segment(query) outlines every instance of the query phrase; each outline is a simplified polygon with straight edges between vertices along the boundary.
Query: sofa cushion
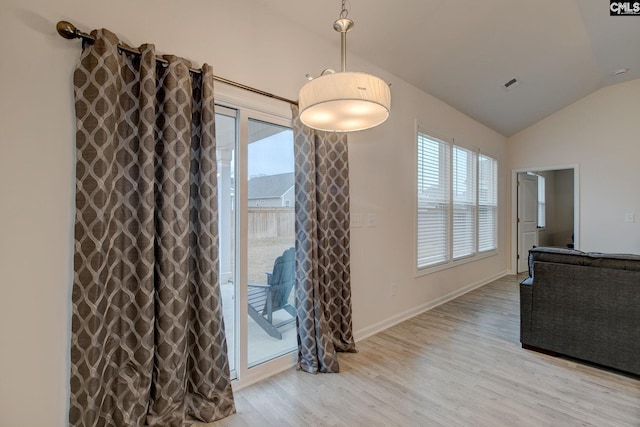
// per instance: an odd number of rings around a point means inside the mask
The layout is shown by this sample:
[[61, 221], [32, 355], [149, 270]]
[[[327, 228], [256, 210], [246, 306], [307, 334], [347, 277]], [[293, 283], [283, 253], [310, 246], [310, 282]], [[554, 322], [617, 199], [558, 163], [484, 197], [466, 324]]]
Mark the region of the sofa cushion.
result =
[[609, 254], [593, 252], [586, 253], [587, 255], [592, 258], [591, 266], [623, 270], [640, 271], [640, 255], [626, 254]]
[[591, 265], [592, 259], [585, 253], [580, 250], [551, 247], [537, 247], [530, 250], [530, 253], [533, 254], [533, 261], [550, 262], [577, 265]]
[[634, 271], [640, 271], [640, 255], [630, 254], [616, 254], [593, 252], [586, 253], [578, 250], [552, 247], [538, 247], [530, 250], [529, 257], [530, 255], [530, 276], [533, 277], [532, 261], [551, 262], [565, 264], [588, 266]]

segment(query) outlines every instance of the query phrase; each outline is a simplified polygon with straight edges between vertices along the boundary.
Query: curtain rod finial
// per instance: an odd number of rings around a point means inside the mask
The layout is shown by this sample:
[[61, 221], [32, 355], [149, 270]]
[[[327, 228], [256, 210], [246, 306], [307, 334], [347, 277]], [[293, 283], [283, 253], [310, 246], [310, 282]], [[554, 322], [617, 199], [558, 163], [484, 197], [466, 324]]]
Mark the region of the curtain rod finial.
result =
[[59, 21], [56, 26], [57, 32], [63, 37], [67, 39], [74, 39], [78, 37], [77, 31], [76, 27], [72, 24], [66, 21]]
[[87, 34], [79, 30], [72, 24], [66, 21], [59, 21], [56, 26], [57, 31], [59, 35], [66, 39], [72, 39], [81, 38], [85, 42], [93, 43], [95, 41], [95, 37], [89, 34]]

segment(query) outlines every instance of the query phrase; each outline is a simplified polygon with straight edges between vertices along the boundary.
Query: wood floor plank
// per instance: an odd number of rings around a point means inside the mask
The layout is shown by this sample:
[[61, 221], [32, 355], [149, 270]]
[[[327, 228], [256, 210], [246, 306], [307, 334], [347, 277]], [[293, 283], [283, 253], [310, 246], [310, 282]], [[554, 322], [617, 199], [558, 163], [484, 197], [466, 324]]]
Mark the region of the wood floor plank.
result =
[[565, 358], [548, 356], [521, 348], [519, 340], [519, 276], [507, 276], [358, 343], [359, 353], [340, 355], [341, 373], [313, 375], [291, 370], [235, 393], [238, 414], [206, 426], [215, 427], [281, 426], [583, 426], [640, 427], [640, 378]]

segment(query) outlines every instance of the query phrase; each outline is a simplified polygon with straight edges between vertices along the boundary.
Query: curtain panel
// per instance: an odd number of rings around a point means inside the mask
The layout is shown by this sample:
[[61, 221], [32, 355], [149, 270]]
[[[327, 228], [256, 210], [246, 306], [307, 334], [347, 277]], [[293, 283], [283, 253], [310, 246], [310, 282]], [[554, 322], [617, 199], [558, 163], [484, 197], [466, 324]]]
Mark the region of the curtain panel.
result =
[[184, 426], [196, 421], [212, 422], [235, 412], [230, 382], [218, 276], [216, 160], [212, 69], [204, 64], [201, 75], [190, 75], [188, 61], [172, 56], [164, 56], [169, 66], [158, 64], [153, 44], [141, 45], [140, 56], [118, 53], [119, 38], [107, 30], [97, 30], [95, 43], [85, 44], [74, 76], [77, 134], [75, 252], [72, 310], [70, 426]]
[[350, 270], [350, 230], [348, 153], [346, 134], [316, 131], [305, 126], [299, 120], [297, 106], [292, 106], [293, 119], [295, 167], [296, 292], [298, 353], [298, 368], [309, 373], [325, 373], [340, 372], [336, 352], [357, 352], [352, 333], [352, 320]]

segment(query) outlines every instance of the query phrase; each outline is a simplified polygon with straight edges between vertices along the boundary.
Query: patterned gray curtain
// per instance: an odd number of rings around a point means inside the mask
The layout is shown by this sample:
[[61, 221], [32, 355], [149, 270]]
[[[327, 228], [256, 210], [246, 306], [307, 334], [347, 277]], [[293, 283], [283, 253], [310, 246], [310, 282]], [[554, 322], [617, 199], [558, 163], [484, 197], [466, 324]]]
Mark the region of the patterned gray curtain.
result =
[[296, 292], [298, 351], [298, 368], [309, 373], [326, 372], [340, 372], [336, 352], [357, 352], [352, 333], [350, 273], [350, 222], [347, 136], [343, 134], [315, 131], [303, 125], [298, 118], [298, 108], [293, 105], [295, 173], [296, 285]]
[[235, 412], [226, 349], [218, 274], [216, 166], [214, 123], [213, 78], [211, 68], [205, 64], [202, 75], [190, 75], [188, 61], [167, 55], [168, 67], [157, 63], [153, 45], [142, 45], [140, 56], [118, 53], [118, 37], [106, 30], [94, 31], [95, 43], [85, 45], [74, 76], [77, 131], [75, 254], [75, 272], [72, 296], [71, 389], [69, 420], [72, 426], [183, 426], [195, 421], [213, 421]]

